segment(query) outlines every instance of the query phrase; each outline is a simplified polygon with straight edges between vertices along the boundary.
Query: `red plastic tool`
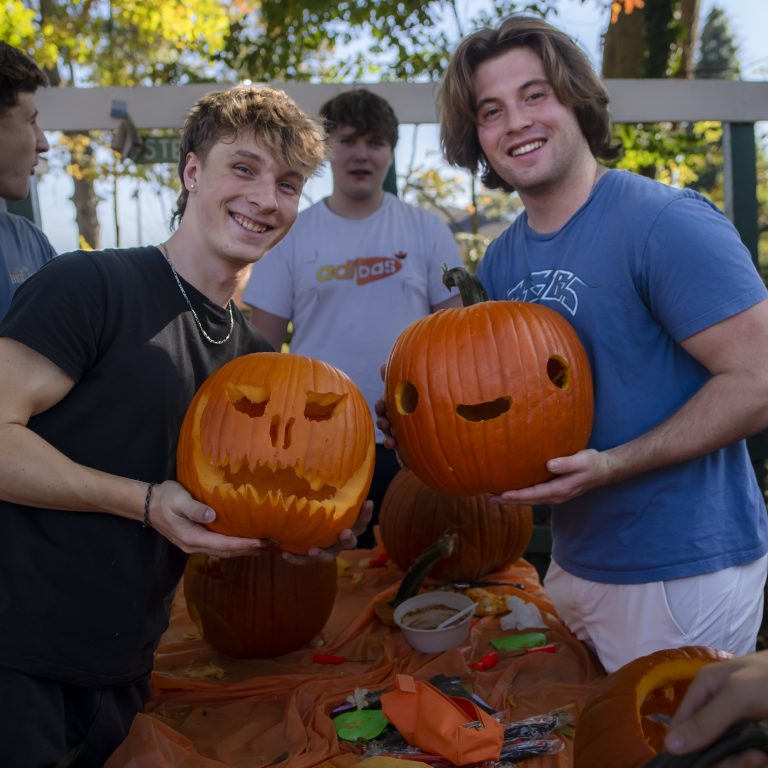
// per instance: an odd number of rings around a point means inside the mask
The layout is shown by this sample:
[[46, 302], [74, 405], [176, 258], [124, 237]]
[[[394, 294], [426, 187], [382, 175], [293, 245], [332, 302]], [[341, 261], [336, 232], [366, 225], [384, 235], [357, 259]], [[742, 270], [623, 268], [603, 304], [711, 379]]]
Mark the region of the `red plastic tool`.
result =
[[480, 661], [470, 663], [470, 668], [481, 671], [495, 667], [499, 660], [499, 655], [495, 650], [490, 652], [486, 653], [481, 657]]
[[[489, 669], [497, 665], [500, 659], [499, 652], [493, 651], [483, 655], [479, 661], [473, 662], [469, 665], [472, 669], [481, 671]], [[556, 647], [553, 643], [541, 646], [521, 649], [515, 651], [505, 652], [504, 656], [519, 656], [536, 653], [556, 653]]]

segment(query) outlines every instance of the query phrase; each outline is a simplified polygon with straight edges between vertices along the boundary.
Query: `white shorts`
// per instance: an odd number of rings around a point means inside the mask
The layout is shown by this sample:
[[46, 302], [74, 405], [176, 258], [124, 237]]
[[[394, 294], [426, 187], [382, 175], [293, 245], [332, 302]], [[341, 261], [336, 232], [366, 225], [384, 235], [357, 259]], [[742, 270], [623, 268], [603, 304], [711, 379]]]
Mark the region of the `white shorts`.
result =
[[634, 659], [661, 649], [691, 645], [704, 645], [741, 655], [754, 651], [762, 617], [768, 555], [751, 563], [697, 576], [661, 582], [638, 584], [606, 584], [585, 580], [567, 573], [552, 560], [544, 580], [545, 589], [563, 621], [576, 636], [596, 653], [608, 673]]

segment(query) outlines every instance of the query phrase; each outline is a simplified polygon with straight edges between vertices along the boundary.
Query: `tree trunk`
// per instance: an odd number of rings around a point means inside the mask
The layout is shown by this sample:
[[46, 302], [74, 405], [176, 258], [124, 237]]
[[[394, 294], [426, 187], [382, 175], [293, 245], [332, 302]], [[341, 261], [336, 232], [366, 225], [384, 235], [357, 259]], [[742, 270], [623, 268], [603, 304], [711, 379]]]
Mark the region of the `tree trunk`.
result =
[[635, 8], [631, 14], [621, 12], [615, 24], [610, 24], [605, 34], [602, 65], [602, 74], [604, 78], [644, 78], [644, 61], [646, 45], [643, 9]]
[[72, 163], [79, 166], [80, 172], [73, 177], [74, 187], [74, 192], [71, 198], [75, 206], [76, 212], [76, 221], [81, 241], [84, 239], [90, 247], [96, 249], [100, 248], [100, 227], [97, 215], [97, 207], [99, 200], [94, 188], [93, 174], [88, 172], [94, 161], [94, 149], [89, 140], [76, 157], [73, 152]]
[[682, 48], [680, 66], [677, 74], [678, 78], [692, 79], [694, 75], [695, 63], [695, 52], [698, 39], [698, 34], [700, 10], [700, 0], [681, 0], [681, 15], [680, 22], [685, 32], [685, 36], [681, 43]]
[[76, 207], [76, 221], [81, 241], [85, 240], [91, 248], [97, 249], [100, 247], [100, 227], [97, 215], [96, 208], [98, 201], [98, 197], [95, 192], [93, 182], [85, 179], [74, 179], [74, 192], [71, 198]]

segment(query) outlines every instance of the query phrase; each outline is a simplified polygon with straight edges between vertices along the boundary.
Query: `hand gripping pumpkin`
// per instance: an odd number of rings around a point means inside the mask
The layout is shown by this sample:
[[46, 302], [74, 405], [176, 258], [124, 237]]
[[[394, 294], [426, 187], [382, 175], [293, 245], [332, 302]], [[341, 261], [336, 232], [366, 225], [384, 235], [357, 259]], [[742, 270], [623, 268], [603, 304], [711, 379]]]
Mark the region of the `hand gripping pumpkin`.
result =
[[222, 653], [238, 658], [269, 658], [289, 653], [315, 637], [323, 628], [333, 608], [337, 585], [337, 567], [335, 562], [314, 561], [305, 565], [295, 565], [286, 561], [279, 552], [266, 550], [257, 555], [222, 559], [200, 554], [191, 554], [185, 570], [183, 585], [188, 612], [207, 642]]
[[[587, 356], [572, 326], [554, 310], [534, 303], [483, 300], [464, 307], [441, 310], [416, 321], [402, 332], [392, 348], [386, 369], [385, 394], [387, 414], [404, 461], [423, 482], [446, 493], [473, 494], [523, 488], [546, 480], [551, 476], [546, 467], [548, 459], [573, 454], [586, 446], [592, 429], [593, 401], [591, 373]], [[446, 284], [458, 282], [465, 304], [472, 301], [470, 280], [485, 298], [481, 284], [460, 267], [446, 272]]]
[[456, 544], [452, 554], [436, 562], [428, 574], [432, 577], [446, 581], [471, 581], [501, 569], [520, 558], [528, 545], [532, 534], [533, 516], [531, 507], [491, 502], [486, 494], [467, 496], [441, 493], [422, 483], [414, 473], [408, 470], [400, 470], [388, 487], [382, 502], [379, 519], [380, 534], [383, 547], [397, 565], [406, 571], [421, 553], [444, 533], [456, 533]]
[[690, 646], [681, 648], [661, 650], [630, 662], [598, 682], [586, 701], [576, 726], [574, 749], [574, 768], [642, 768], [662, 750], [667, 727], [663, 719], [674, 714], [694, 676], [704, 665], [728, 658], [730, 654], [703, 646]]
[[229, 361], [203, 383], [190, 404], [182, 424], [177, 454], [177, 479], [197, 499], [209, 505], [218, 515], [209, 528], [228, 535], [271, 539], [279, 549], [303, 554], [311, 548], [335, 545], [340, 532], [355, 522], [371, 482], [375, 452], [374, 432], [370, 412], [361, 393], [343, 372], [319, 360], [294, 354], [254, 353]]

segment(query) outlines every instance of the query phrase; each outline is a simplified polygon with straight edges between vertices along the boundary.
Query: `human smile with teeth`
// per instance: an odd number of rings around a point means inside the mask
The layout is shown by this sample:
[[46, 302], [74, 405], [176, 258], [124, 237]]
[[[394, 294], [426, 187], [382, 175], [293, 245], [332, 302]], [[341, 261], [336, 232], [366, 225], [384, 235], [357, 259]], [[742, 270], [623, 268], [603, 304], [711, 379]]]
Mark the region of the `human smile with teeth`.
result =
[[529, 47], [517, 47], [483, 62], [475, 70], [473, 80], [477, 127], [477, 138], [487, 161], [501, 178], [520, 195], [531, 221], [536, 220], [538, 211], [551, 211], [562, 206], [563, 198], [572, 197], [568, 182], [586, 169], [585, 177], [593, 178], [595, 162], [573, 109], [560, 102], [537, 54]]
[[513, 157], [517, 157], [526, 154], [544, 146], [545, 141], [536, 141], [527, 143], [521, 146], [514, 147], [507, 153]]
[[236, 222], [249, 231], [257, 233], [263, 233], [268, 231], [273, 228], [265, 224], [258, 223], [249, 218], [237, 213], [233, 213], [232, 217]]
[[205, 158], [189, 157], [185, 172], [185, 183], [190, 194], [189, 203], [196, 212], [197, 235], [208, 250], [219, 255], [225, 262], [235, 262], [244, 268], [262, 258], [265, 253], [284, 237], [297, 217], [299, 200], [305, 179], [298, 171], [279, 159], [275, 159], [259, 141], [244, 134], [229, 142], [221, 142], [213, 147]]

